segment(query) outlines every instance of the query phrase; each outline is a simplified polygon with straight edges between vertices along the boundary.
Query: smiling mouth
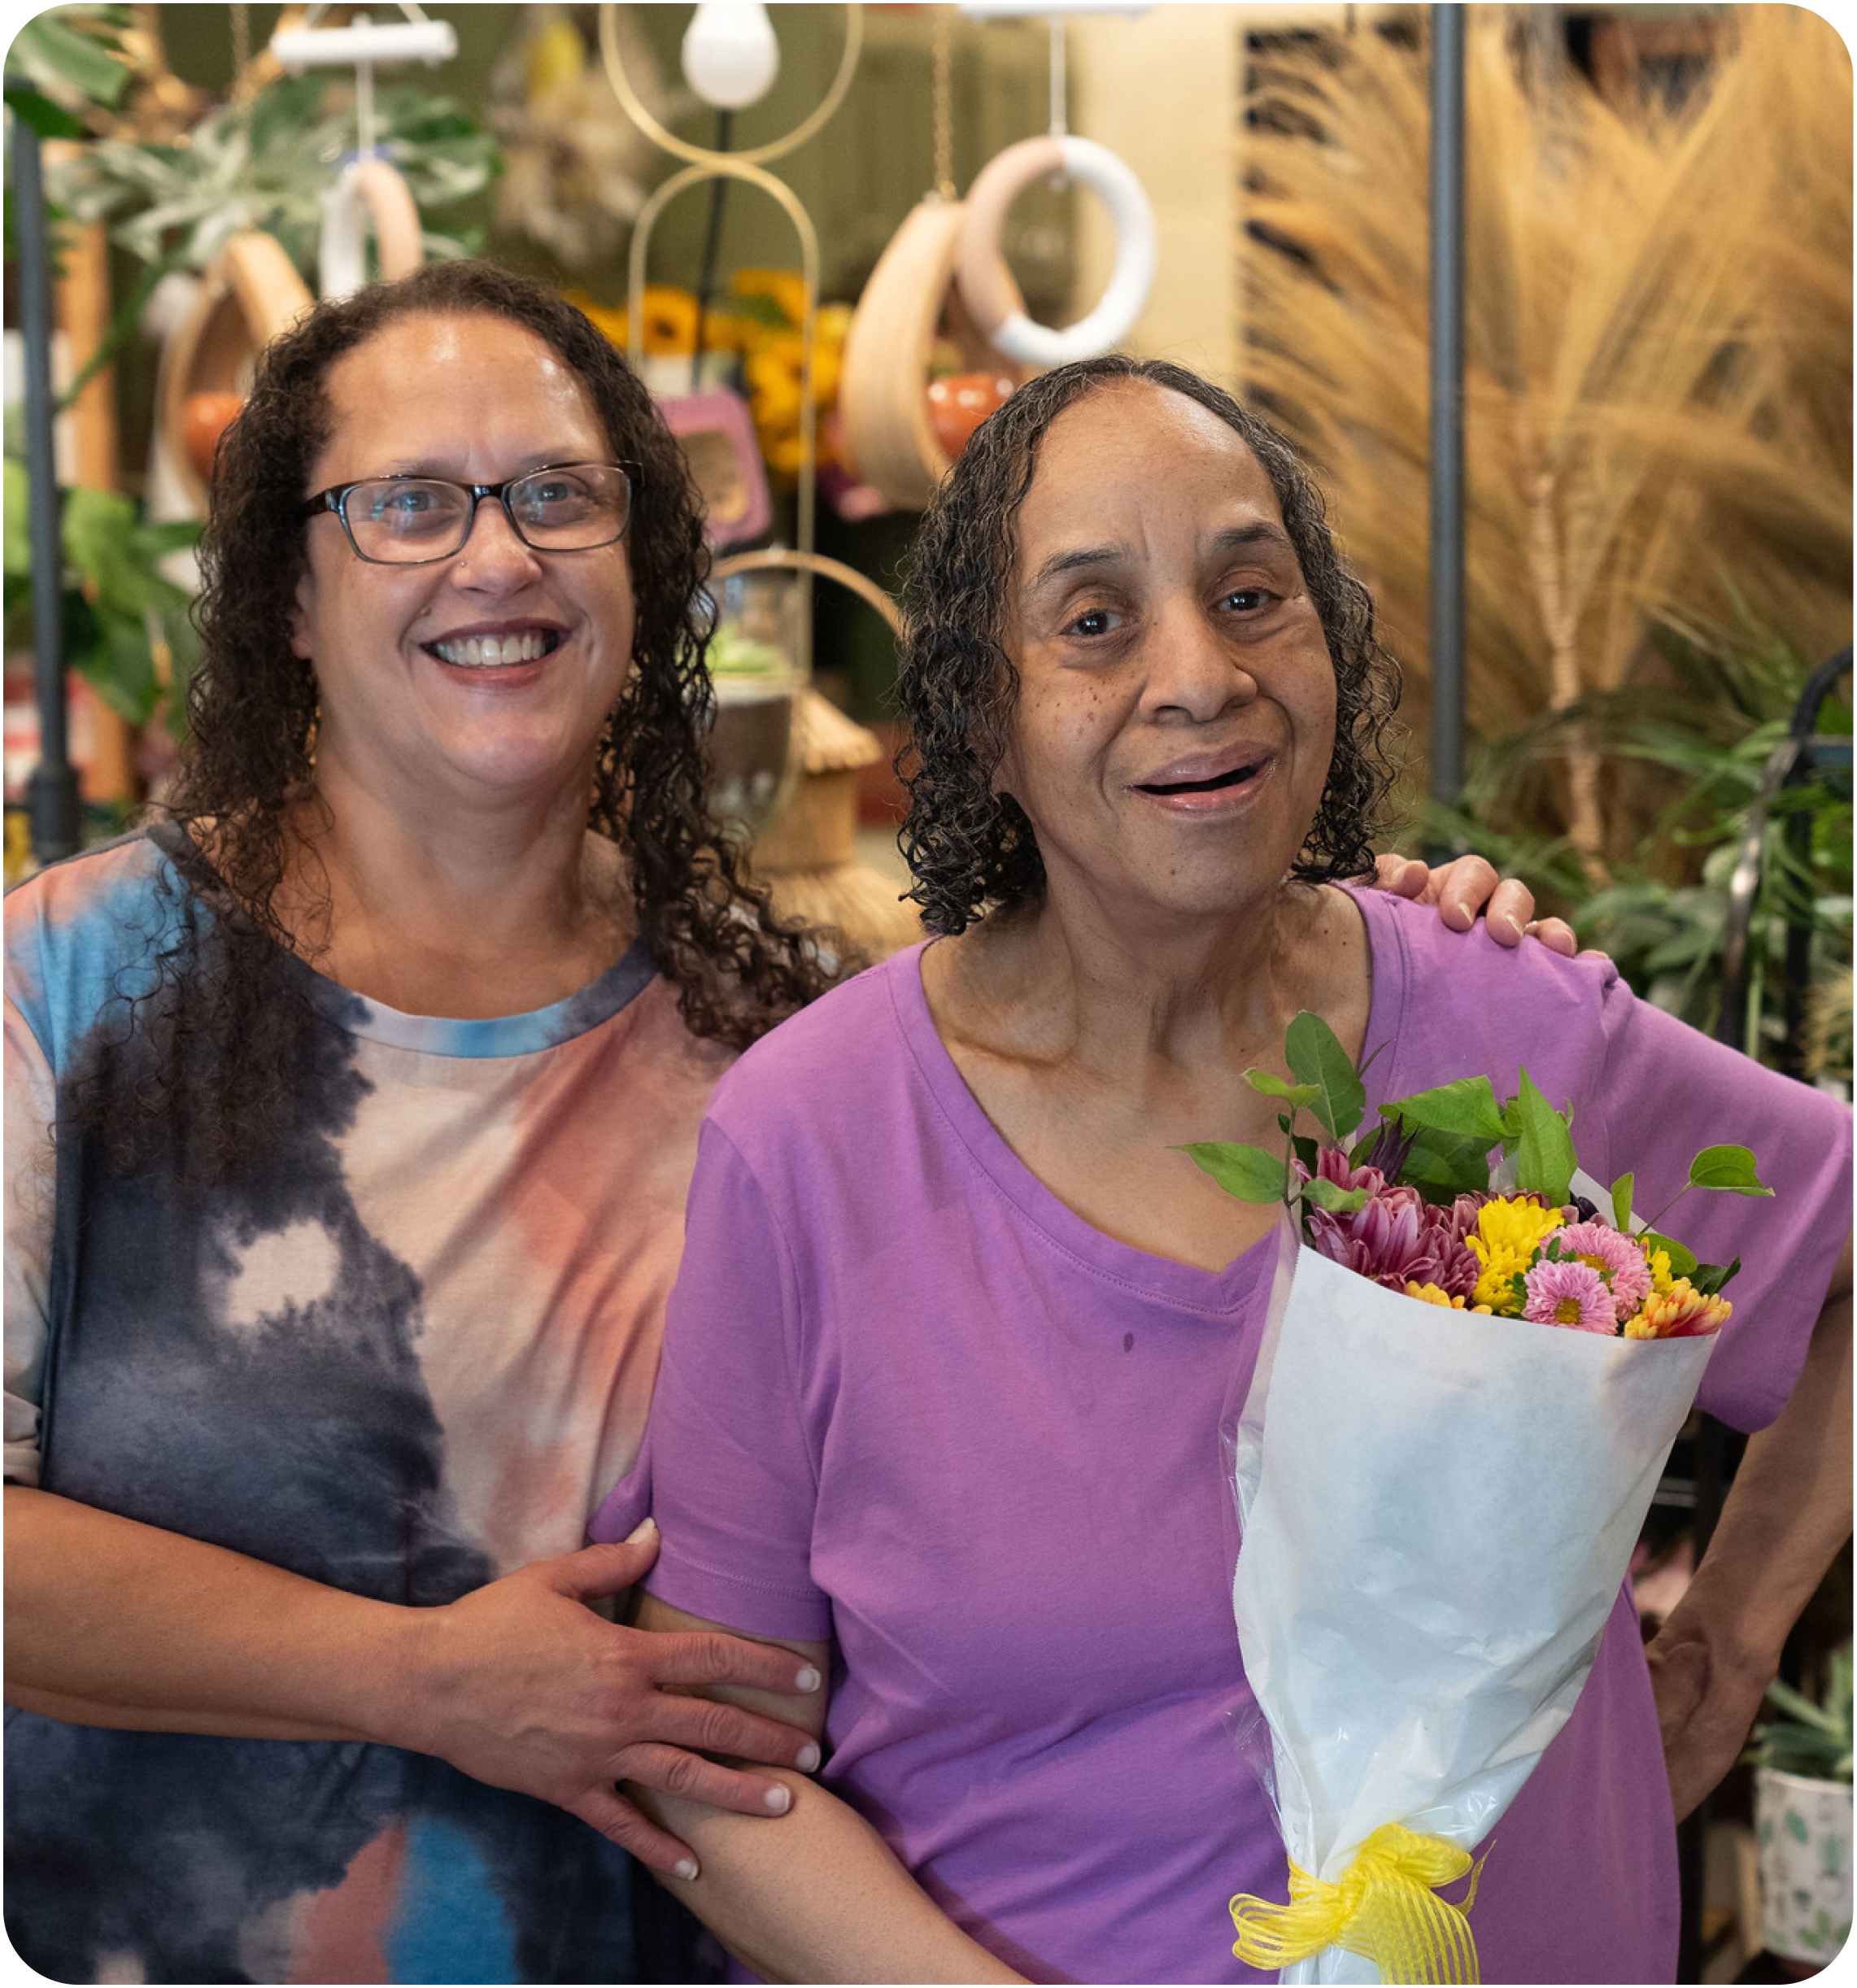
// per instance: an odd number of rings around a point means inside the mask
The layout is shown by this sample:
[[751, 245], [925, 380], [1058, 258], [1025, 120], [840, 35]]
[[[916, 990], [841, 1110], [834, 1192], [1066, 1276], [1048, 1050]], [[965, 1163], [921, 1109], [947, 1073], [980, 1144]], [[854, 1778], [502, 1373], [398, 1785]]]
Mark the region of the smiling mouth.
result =
[[451, 666], [479, 669], [505, 668], [541, 660], [559, 647], [563, 637], [556, 630], [531, 629], [500, 638], [494, 636], [463, 638], [424, 645], [430, 654]]
[[1184, 795], [1216, 792], [1240, 785], [1261, 771], [1266, 762], [1260, 761], [1234, 769], [1228, 772], [1205, 780], [1169, 783], [1137, 783], [1136, 791], [1157, 796]]

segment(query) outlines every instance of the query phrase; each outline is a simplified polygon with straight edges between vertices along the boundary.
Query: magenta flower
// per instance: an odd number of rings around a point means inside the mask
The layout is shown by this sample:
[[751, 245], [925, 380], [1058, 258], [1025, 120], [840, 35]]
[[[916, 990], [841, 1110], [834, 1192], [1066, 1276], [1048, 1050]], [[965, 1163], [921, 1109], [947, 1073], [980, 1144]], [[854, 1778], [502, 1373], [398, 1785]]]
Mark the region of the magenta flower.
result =
[[1477, 1204], [1474, 1197], [1462, 1195], [1450, 1210], [1433, 1207], [1411, 1186], [1388, 1185], [1376, 1168], [1349, 1168], [1345, 1153], [1327, 1147], [1318, 1154], [1318, 1175], [1345, 1188], [1367, 1188], [1371, 1197], [1362, 1208], [1350, 1213], [1333, 1214], [1304, 1203], [1309, 1240], [1316, 1250], [1356, 1273], [1403, 1293], [1409, 1282], [1434, 1284], [1449, 1297], [1469, 1297], [1476, 1284], [1479, 1266], [1462, 1238], [1467, 1228], [1474, 1226]]
[[[1323, 1146], [1318, 1149], [1316, 1175], [1346, 1191], [1363, 1187], [1376, 1196], [1386, 1190], [1385, 1177], [1379, 1169], [1366, 1166], [1358, 1168], [1351, 1167], [1349, 1153], [1340, 1147]], [[1297, 1171], [1305, 1180], [1310, 1177], [1298, 1161]]]
[[1540, 1260], [1524, 1274], [1527, 1295], [1522, 1314], [1523, 1318], [1611, 1336], [1616, 1331], [1616, 1318], [1612, 1297], [1601, 1274], [1585, 1262]]
[[1559, 1231], [1550, 1239], [1563, 1258], [1576, 1258], [1598, 1271], [1608, 1286], [1616, 1316], [1621, 1319], [1634, 1314], [1650, 1291], [1652, 1280], [1641, 1246], [1626, 1235], [1597, 1220], [1578, 1223]]

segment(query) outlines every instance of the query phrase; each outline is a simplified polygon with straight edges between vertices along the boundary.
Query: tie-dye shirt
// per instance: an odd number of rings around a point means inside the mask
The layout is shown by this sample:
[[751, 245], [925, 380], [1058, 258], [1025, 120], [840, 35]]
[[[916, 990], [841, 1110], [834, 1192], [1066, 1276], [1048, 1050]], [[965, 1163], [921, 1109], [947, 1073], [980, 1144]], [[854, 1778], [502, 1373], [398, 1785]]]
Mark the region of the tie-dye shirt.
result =
[[[177, 830], [142, 833], [44, 872], [8, 897], [6, 921], [7, 1478], [251, 1554], [337, 1586], [400, 1603], [438, 1604], [531, 1560], [578, 1547], [588, 1513], [639, 1450], [704, 1104], [730, 1053], [692, 1037], [639, 946], [578, 995], [533, 1014], [463, 1022], [399, 1014], [286, 960], [317, 1014], [313, 1081], [293, 1086], [279, 1154], [193, 1203], [111, 1171], [69, 1119], [68, 1079], [157, 945], [210, 928], [211, 914], [177, 867]], [[253, 1741], [82, 1728], [7, 1708], [6, 1925], [20, 1955], [62, 1980], [565, 1981], [665, 1978], [654, 1907], [636, 1919], [630, 1861], [587, 1826], [544, 1803], [481, 1785], [436, 1760], [382, 1746]]]

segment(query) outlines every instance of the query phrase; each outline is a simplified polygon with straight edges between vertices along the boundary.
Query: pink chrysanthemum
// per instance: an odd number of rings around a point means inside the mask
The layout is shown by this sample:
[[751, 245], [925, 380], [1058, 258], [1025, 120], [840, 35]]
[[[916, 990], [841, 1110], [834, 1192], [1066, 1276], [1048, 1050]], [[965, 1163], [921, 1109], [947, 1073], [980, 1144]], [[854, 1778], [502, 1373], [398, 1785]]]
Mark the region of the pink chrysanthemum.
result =
[[1616, 1319], [1612, 1297], [1600, 1273], [1584, 1262], [1540, 1260], [1525, 1273], [1526, 1298], [1522, 1314], [1524, 1319], [1611, 1336], [1615, 1332]]
[[1476, 1202], [1464, 1196], [1449, 1210], [1433, 1207], [1411, 1186], [1384, 1184], [1384, 1176], [1375, 1167], [1349, 1168], [1345, 1156], [1326, 1148], [1318, 1157], [1318, 1175], [1345, 1188], [1367, 1188], [1371, 1197], [1362, 1209], [1342, 1214], [1306, 1207], [1309, 1239], [1316, 1250], [1358, 1274], [1402, 1293], [1412, 1282], [1436, 1285], [1449, 1297], [1468, 1297], [1476, 1286], [1478, 1265], [1462, 1239], [1465, 1228], [1475, 1221]]
[[1616, 1319], [1627, 1319], [1637, 1311], [1651, 1289], [1651, 1277], [1641, 1245], [1602, 1222], [1589, 1219], [1563, 1229], [1549, 1240], [1563, 1258], [1575, 1258], [1601, 1274], [1611, 1293]]

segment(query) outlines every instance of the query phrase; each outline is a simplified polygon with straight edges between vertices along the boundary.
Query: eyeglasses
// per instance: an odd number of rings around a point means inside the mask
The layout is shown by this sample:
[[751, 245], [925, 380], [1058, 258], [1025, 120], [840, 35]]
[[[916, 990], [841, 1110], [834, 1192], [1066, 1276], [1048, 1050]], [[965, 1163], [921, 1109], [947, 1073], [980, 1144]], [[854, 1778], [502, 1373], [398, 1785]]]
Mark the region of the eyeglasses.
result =
[[307, 518], [332, 510], [340, 518], [352, 549], [363, 561], [399, 565], [430, 563], [451, 557], [464, 548], [473, 527], [477, 504], [486, 497], [499, 502], [517, 536], [534, 550], [552, 552], [595, 549], [619, 541], [628, 527], [636, 464], [574, 464], [548, 467], [495, 484], [477, 484], [443, 478], [398, 477], [362, 480], [329, 488], [306, 501], [301, 514]]

